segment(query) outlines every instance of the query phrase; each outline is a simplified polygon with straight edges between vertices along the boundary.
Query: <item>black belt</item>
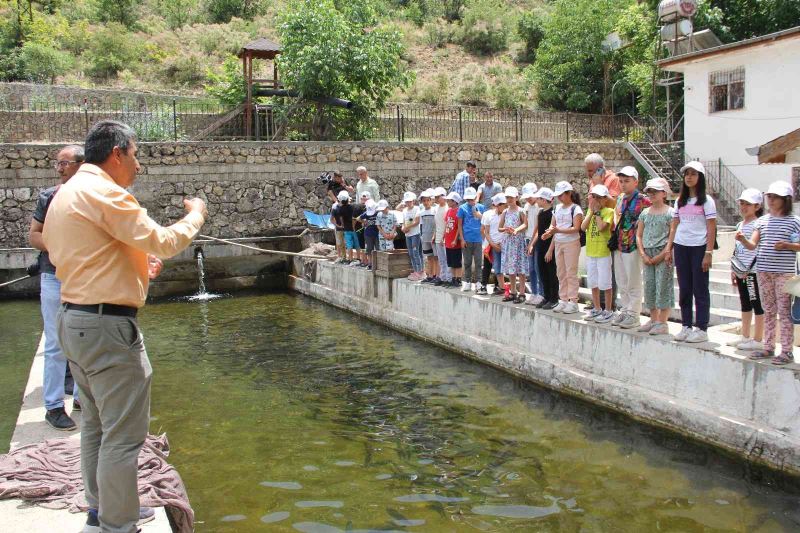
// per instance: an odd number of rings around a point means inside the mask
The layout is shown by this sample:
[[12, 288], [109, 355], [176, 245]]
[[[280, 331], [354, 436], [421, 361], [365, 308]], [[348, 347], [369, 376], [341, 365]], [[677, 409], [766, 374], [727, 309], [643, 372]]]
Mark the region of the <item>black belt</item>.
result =
[[138, 309], [133, 307], [113, 304], [104, 304], [82, 305], [69, 303], [65, 303], [64, 308], [68, 310], [73, 310], [99, 314], [119, 316], [125, 316], [135, 318], [137, 315]]

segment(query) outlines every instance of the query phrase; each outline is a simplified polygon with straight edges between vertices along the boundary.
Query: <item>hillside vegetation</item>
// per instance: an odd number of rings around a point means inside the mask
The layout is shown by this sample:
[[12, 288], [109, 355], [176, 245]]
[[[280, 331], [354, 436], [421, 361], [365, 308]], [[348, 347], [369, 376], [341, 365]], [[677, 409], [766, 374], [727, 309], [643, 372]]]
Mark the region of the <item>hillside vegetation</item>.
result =
[[[642, 111], [651, 111], [657, 0], [362, 0], [356, 3], [345, 0], [169, 0], [42, 0], [0, 0], [0, 80], [108, 87], [189, 94], [211, 94], [223, 101], [238, 98], [238, 65], [232, 58], [243, 44], [259, 36], [294, 45], [294, 61], [303, 63], [303, 46], [336, 41], [325, 29], [355, 28], [362, 37], [377, 32], [371, 43], [366, 37], [348, 41], [351, 54], [362, 42], [381, 50], [370, 65], [372, 75], [383, 76], [381, 94], [373, 96], [375, 105], [390, 100], [441, 104], [488, 105], [510, 108], [520, 106], [598, 112], [609, 109], [608, 84], [624, 81], [615, 94], [617, 109], [630, 108], [632, 93]], [[787, 28], [800, 22], [800, 0], [703, 0], [694, 27], [710, 27], [726, 42]], [[611, 31], [617, 31], [629, 46], [613, 54], [601, 51], [600, 42]], [[369, 92], [366, 79], [340, 90], [357, 94]], [[302, 84], [303, 68], [287, 65], [290, 81]], [[317, 18], [286, 16], [307, 11], [312, 5]], [[363, 58], [354, 55], [352, 69], [359, 69]], [[336, 76], [351, 76], [344, 64]], [[319, 9], [342, 14], [330, 18]], [[604, 81], [604, 67], [609, 69], [609, 79]], [[387, 72], [396, 66], [402, 73]], [[287, 35], [290, 30], [304, 35]]]

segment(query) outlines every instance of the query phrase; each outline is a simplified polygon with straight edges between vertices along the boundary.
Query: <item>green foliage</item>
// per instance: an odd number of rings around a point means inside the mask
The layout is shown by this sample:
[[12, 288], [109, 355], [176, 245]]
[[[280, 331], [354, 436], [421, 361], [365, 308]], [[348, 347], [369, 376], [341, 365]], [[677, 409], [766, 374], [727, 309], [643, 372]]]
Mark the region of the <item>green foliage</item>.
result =
[[101, 79], [106, 79], [114, 76], [121, 70], [132, 67], [140, 58], [141, 45], [132, 34], [126, 32], [124, 26], [118, 23], [111, 23], [96, 31], [91, 41], [89, 49], [85, 52], [83, 58], [86, 64], [86, 71], [90, 76]]
[[561, 110], [598, 111], [602, 108], [604, 62], [611, 59], [602, 51], [601, 42], [612, 31], [621, 11], [631, 4], [632, 0], [554, 0], [550, 14], [544, 19], [544, 37], [538, 49], [536, 62], [526, 69], [526, 74], [536, 86], [540, 105]]
[[417, 99], [421, 102], [430, 105], [442, 105], [447, 103], [449, 94], [450, 84], [448, 76], [444, 74], [439, 74], [433, 81], [422, 85], [417, 95]]
[[199, 0], [157, 0], [157, 8], [160, 15], [163, 16], [169, 28], [174, 30], [182, 27], [195, 21], [199, 18]]
[[534, 11], [527, 11], [522, 14], [518, 21], [517, 27], [517, 31], [526, 46], [520, 51], [518, 59], [523, 62], [532, 63], [536, 60], [536, 52], [544, 36], [544, 27], [541, 13]]
[[0, 51], [0, 77], [0, 81], [14, 81], [24, 79], [24, 64], [21, 57], [22, 53], [22, 48], [12, 48], [6, 51]]
[[233, 17], [250, 20], [263, 12], [266, 6], [265, 0], [207, 0], [206, 6], [206, 10], [210, 22], [223, 23], [229, 22]]
[[69, 53], [54, 49], [48, 45], [29, 41], [23, 45], [19, 58], [21, 62], [22, 72], [22, 77], [27, 80], [39, 83], [54, 83], [57, 76], [63, 73], [71, 68], [74, 62], [73, 58]]
[[449, 21], [457, 21], [462, 19], [466, 0], [442, 0], [441, 2], [444, 18]]
[[454, 32], [451, 25], [441, 20], [437, 20], [424, 25], [425, 35], [425, 43], [433, 49], [442, 48], [452, 41]]
[[240, 104], [246, 99], [246, 88], [241, 63], [238, 58], [234, 56], [230, 56], [224, 61], [221, 73], [208, 68], [206, 75], [206, 83], [204, 87], [206, 94], [214, 98], [221, 104], [232, 107]]
[[[627, 46], [616, 52], [618, 60], [621, 65], [621, 77], [617, 74], [611, 83], [617, 83], [618, 88], [613, 96], [617, 106], [627, 104], [631, 91], [639, 95], [639, 111], [643, 113], [652, 113], [653, 93], [652, 78], [654, 74], [655, 48], [659, 34], [656, 12], [641, 4], [633, 4], [620, 14], [615, 29]], [[637, 110], [627, 109], [633, 112]]]
[[491, 86], [491, 94], [494, 101], [494, 106], [503, 109], [515, 109], [523, 106], [528, 99], [527, 88], [527, 83], [513, 72], [509, 71], [496, 77]]
[[507, 49], [510, 30], [510, 22], [505, 12], [505, 8], [499, 0], [471, 0], [465, 8], [461, 23], [461, 44], [470, 52], [481, 55], [492, 55]]
[[118, 23], [128, 28], [133, 28], [139, 20], [139, 2], [136, 0], [93, 0], [94, 10], [94, 14], [97, 21]]
[[461, 105], [486, 106], [489, 102], [489, 89], [483, 75], [471, 75], [463, 76], [456, 81], [459, 88], [457, 100]]
[[402, 67], [400, 59], [404, 49], [401, 34], [394, 29], [378, 26], [365, 31], [358, 21], [348, 18], [348, 13], [337, 10], [332, 0], [298, 0], [292, 3], [281, 19], [280, 30], [283, 52], [278, 59], [285, 87], [297, 91], [306, 100], [324, 97], [336, 97], [350, 100], [354, 103], [351, 111], [327, 106], [317, 103], [294, 102], [287, 104], [294, 108], [294, 113], [309, 120], [313, 137], [317, 139], [348, 138], [365, 138], [374, 126], [375, 112], [384, 106], [388, 98], [396, 88], [406, 87], [411, 81], [411, 75]]

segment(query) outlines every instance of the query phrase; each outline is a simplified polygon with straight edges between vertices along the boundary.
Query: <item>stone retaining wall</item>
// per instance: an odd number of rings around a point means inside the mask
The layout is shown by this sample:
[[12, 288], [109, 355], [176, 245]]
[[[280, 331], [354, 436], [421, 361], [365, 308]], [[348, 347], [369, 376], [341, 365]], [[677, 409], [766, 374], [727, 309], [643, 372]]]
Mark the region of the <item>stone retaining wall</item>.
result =
[[[380, 185], [382, 195], [393, 203], [399, 201], [404, 190], [418, 191], [434, 185], [450, 186], [454, 176], [470, 158], [478, 161], [479, 171], [491, 170], [503, 185], [520, 185], [528, 181], [551, 186], [560, 179], [572, 180], [585, 193], [586, 181], [583, 177], [583, 160], [586, 154], [597, 151], [605, 156], [609, 169], [633, 163], [631, 156], [620, 143], [465, 143], [297, 142], [266, 143], [252, 142], [198, 142], [194, 143], [141, 143], [140, 150], [142, 173], [131, 190], [153, 217], [161, 223], [169, 223], [183, 215], [182, 198], [198, 195], [208, 201], [210, 219], [203, 231], [213, 236], [228, 237], [246, 237], [276, 234], [306, 226], [302, 209], [324, 212], [329, 209], [324, 187], [314, 179], [322, 172], [338, 167], [354, 185], [354, 169], [363, 163]], [[52, 163], [62, 145], [0, 144], [0, 248], [26, 246], [30, 221], [38, 191], [58, 182]]]

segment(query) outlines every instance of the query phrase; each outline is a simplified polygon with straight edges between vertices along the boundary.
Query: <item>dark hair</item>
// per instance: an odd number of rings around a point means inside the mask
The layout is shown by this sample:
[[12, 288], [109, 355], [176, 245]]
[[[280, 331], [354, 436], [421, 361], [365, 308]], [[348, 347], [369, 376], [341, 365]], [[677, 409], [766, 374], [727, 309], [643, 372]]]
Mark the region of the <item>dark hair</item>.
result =
[[789, 216], [792, 212], [793, 202], [791, 196], [780, 196], [783, 202], [781, 212], [781, 216]]
[[[756, 217], [760, 217], [764, 215], [764, 209], [762, 204], [759, 204], [760, 206], [755, 212]], [[791, 202], [791, 197], [790, 200]]]
[[74, 160], [80, 163], [84, 162], [85, 156], [83, 147], [78, 145], [68, 145], [61, 149], [63, 150], [68, 149], [72, 152]]
[[467, 167], [477, 168], [477, 166], [475, 162], [471, 160], [469, 161], [467, 161], [466, 166]]
[[136, 135], [131, 127], [118, 121], [104, 120], [93, 125], [87, 135], [85, 143], [85, 162], [93, 164], [100, 164], [106, 161], [111, 154], [114, 147], [118, 147], [127, 154], [130, 147], [131, 142], [136, 140]]
[[[706, 200], [706, 182], [704, 172], [698, 172], [698, 181], [695, 187], [696, 191], [696, 205], [701, 206], [705, 204]], [[690, 193], [689, 187], [685, 184], [685, 173], [684, 178], [681, 183], [681, 187], [678, 202], [678, 208], [685, 206], [688, 201]]]
[[579, 205], [580, 207], [581, 198], [580, 194], [575, 190], [573, 189], [571, 192], [571, 199], [573, 203]]

